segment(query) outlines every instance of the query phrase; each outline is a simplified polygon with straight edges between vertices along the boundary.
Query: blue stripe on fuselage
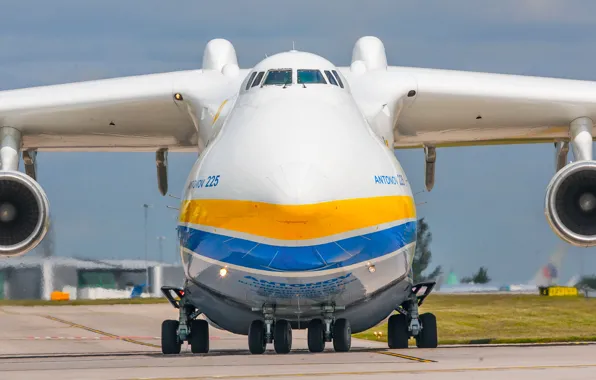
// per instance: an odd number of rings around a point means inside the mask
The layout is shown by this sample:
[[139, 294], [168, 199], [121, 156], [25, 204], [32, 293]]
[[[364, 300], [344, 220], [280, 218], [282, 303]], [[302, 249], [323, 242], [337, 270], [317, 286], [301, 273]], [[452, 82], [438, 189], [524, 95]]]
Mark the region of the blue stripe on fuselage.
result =
[[178, 227], [180, 237], [184, 247], [202, 256], [229, 264], [255, 269], [270, 271], [319, 271], [344, 267], [377, 258], [394, 252], [415, 241], [416, 237], [416, 222], [412, 221], [380, 231], [323, 244], [296, 247], [292, 247], [261, 244], [256, 242], [203, 231], [183, 226]]

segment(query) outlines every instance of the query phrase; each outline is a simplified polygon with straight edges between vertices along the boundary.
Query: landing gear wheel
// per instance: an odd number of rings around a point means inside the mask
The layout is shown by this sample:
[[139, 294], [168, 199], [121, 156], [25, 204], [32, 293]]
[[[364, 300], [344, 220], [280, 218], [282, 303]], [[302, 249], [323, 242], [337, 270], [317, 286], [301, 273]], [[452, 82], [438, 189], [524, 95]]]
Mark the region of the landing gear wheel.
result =
[[348, 352], [351, 347], [351, 328], [348, 320], [341, 318], [336, 320], [333, 329], [333, 344], [335, 352]]
[[436, 348], [438, 345], [438, 339], [436, 319], [435, 315], [431, 313], [424, 313], [419, 316], [419, 320], [422, 326], [422, 329], [416, 337], [416, 344], [418, 348]]
[[261, 320], [254, 320], [251, 324], [249, 328], [248, 336], [249, 350], [252, 354], [263, 354], [266, 348], [265, 331], [265, 323]]
[[390, 317], [388, 323], [388, 331], [387, 335], [388, 339], [388, 345], [390, 349], [399, 349], [408, 348], [409, 333], [408, 326], [408, 321], [405, 315], [401, 314], [395, 314]]
[[309, 322], [307, 336], [308, 347], [310, 352], [322, 352], [325, 347], [325, 333], [323, 321], [320, 319], [314, 319]]
[[181, 347], [182, 343], [179, 339], [177, 329], [178, 331], [179, 322], [175, 320], [166, 320], [162, 322], [161, 333], [161, 343], [162, 353], [168, 355], [175, 354], [179, 354], [181, 351]]
[[191, 353], [208, 353], [209, 349], [209, 326], [207, 320], [192, 320], [190, 328], [190, 335], [188, 341], [191, 347]]
[[292, 343], [292, 329], [290, 323], [286, 320], [278, 320], [274, 326], [274, 348], [276, 353], [281, 354], [286, 354], [291, 351]]

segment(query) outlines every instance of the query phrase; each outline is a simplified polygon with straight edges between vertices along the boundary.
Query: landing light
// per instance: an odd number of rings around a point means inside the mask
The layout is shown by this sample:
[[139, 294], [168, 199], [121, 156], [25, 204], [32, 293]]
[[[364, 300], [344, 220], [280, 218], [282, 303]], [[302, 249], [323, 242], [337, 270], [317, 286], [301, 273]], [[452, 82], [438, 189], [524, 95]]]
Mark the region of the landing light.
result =
[[175, 93], [174, 96], [175, 99], [179, 101], [183, 100], [183, 98], [181, 94], [179, 93]]
[[368, 269], [370, 273], [374, 273], [376, 270], [375, 266], [373, 265], [369, 265]]
[[227, 268], [223, 267], [225, 268], [221, 268], [219, 272], [220, 277], [225, 277], [228, 273], [228, 272]]

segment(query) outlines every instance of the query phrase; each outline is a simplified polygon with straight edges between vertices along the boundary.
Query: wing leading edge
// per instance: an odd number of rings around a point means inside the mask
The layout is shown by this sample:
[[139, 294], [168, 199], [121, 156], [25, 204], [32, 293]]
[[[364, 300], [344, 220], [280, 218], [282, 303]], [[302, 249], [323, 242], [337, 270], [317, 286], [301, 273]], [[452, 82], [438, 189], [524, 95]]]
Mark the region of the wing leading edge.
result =
[[357, 40], [353, 48], [351, 65], [340, 69], [348, 79], [354, 98], [375, 131], [387, 144], [399, 148], [429, 146], [439, 147], [444, 146], [546, 142], [569, 139], [570, 124], [577, 119], [587, 126], [596, 120], [596, 82], [553, 78], [393, 66], [388, 65], [384, 44], [375, 36], [365, 36]]
[[[230, 79], [216, 71], [190, 70], [56, 85], [6, 91], [0, 92], [0, 124], [18, 129], [23, 137], [23, 149], [83, 151], [115, 151], [154, 150], [158, 148], [168, 148], [172, 151], [197, 150], [200, 124], [192, 117], [201, 101], [208, 105], [210, 97], [216, 103], [226, 86], [230, 85]], [[176, 92], [183, 94], [190, 102], [178, 102], [173, 98]]]
[[550, 78], [429, 69], [394, 67], [389, 66], [386, 74], [393, 79], [396, 74], [413, 78], [416, 88], [416, 94], [401, 112], [394, 128], [394, 147], [419, 147], [423, 145], [446, 146], [548, 142], [568, 139], [570, 122], [584, 116], [596, 121], [596, 82]]

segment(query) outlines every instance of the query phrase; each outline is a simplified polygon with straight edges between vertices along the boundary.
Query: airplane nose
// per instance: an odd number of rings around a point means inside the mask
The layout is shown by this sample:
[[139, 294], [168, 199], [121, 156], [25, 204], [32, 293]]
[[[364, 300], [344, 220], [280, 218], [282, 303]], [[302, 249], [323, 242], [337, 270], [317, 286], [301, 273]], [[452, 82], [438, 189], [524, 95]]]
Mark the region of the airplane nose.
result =
[[309, 203], [316, 199], [317, 187], [324, 186], [324, 175], [319, 168], [313, 164], [306, 162], [293, 162], [281, 164], [274, 168], [266, 177], [267, 185], [268, 189], [266, 197], [268, 202], [276, 204], [298, 204]]
[[[353, 129], [349, 138], [337, 138], [346, 135], [346, 127], [352, 120], [346, 115], [338, 115], [333, 105], [302, 101], [303, 110], [287, 102], [271, 104], [270, 111], [256, 114], [248, 121], [225, 133], [197, 166], [203, 174], [196, 178], [221, 175], [217, 186], [200, 187], [189, 192], [189, 199], [182, 205], [180, 218], [183, 243], [187, 249], [218, 262], [265, 271], [295, 271], [335, 269], [363, 262], [400, 249], [415, 239], [415, 209], [410, 196], [387, 196], [387, 187], [375, 186], [372, 173], [395, 170], [390, 163], [382, 167], [387, 160], [386, 152], [378, 149], [364, 160], [351, 149], [352, 142], [372, 137], [365, 129]], [[257, 137], [262, 144], [248, 144]], [[380, 168], [371, 172], [371, 162]], [[369, 140], [377, 147], [378, 141]]]

